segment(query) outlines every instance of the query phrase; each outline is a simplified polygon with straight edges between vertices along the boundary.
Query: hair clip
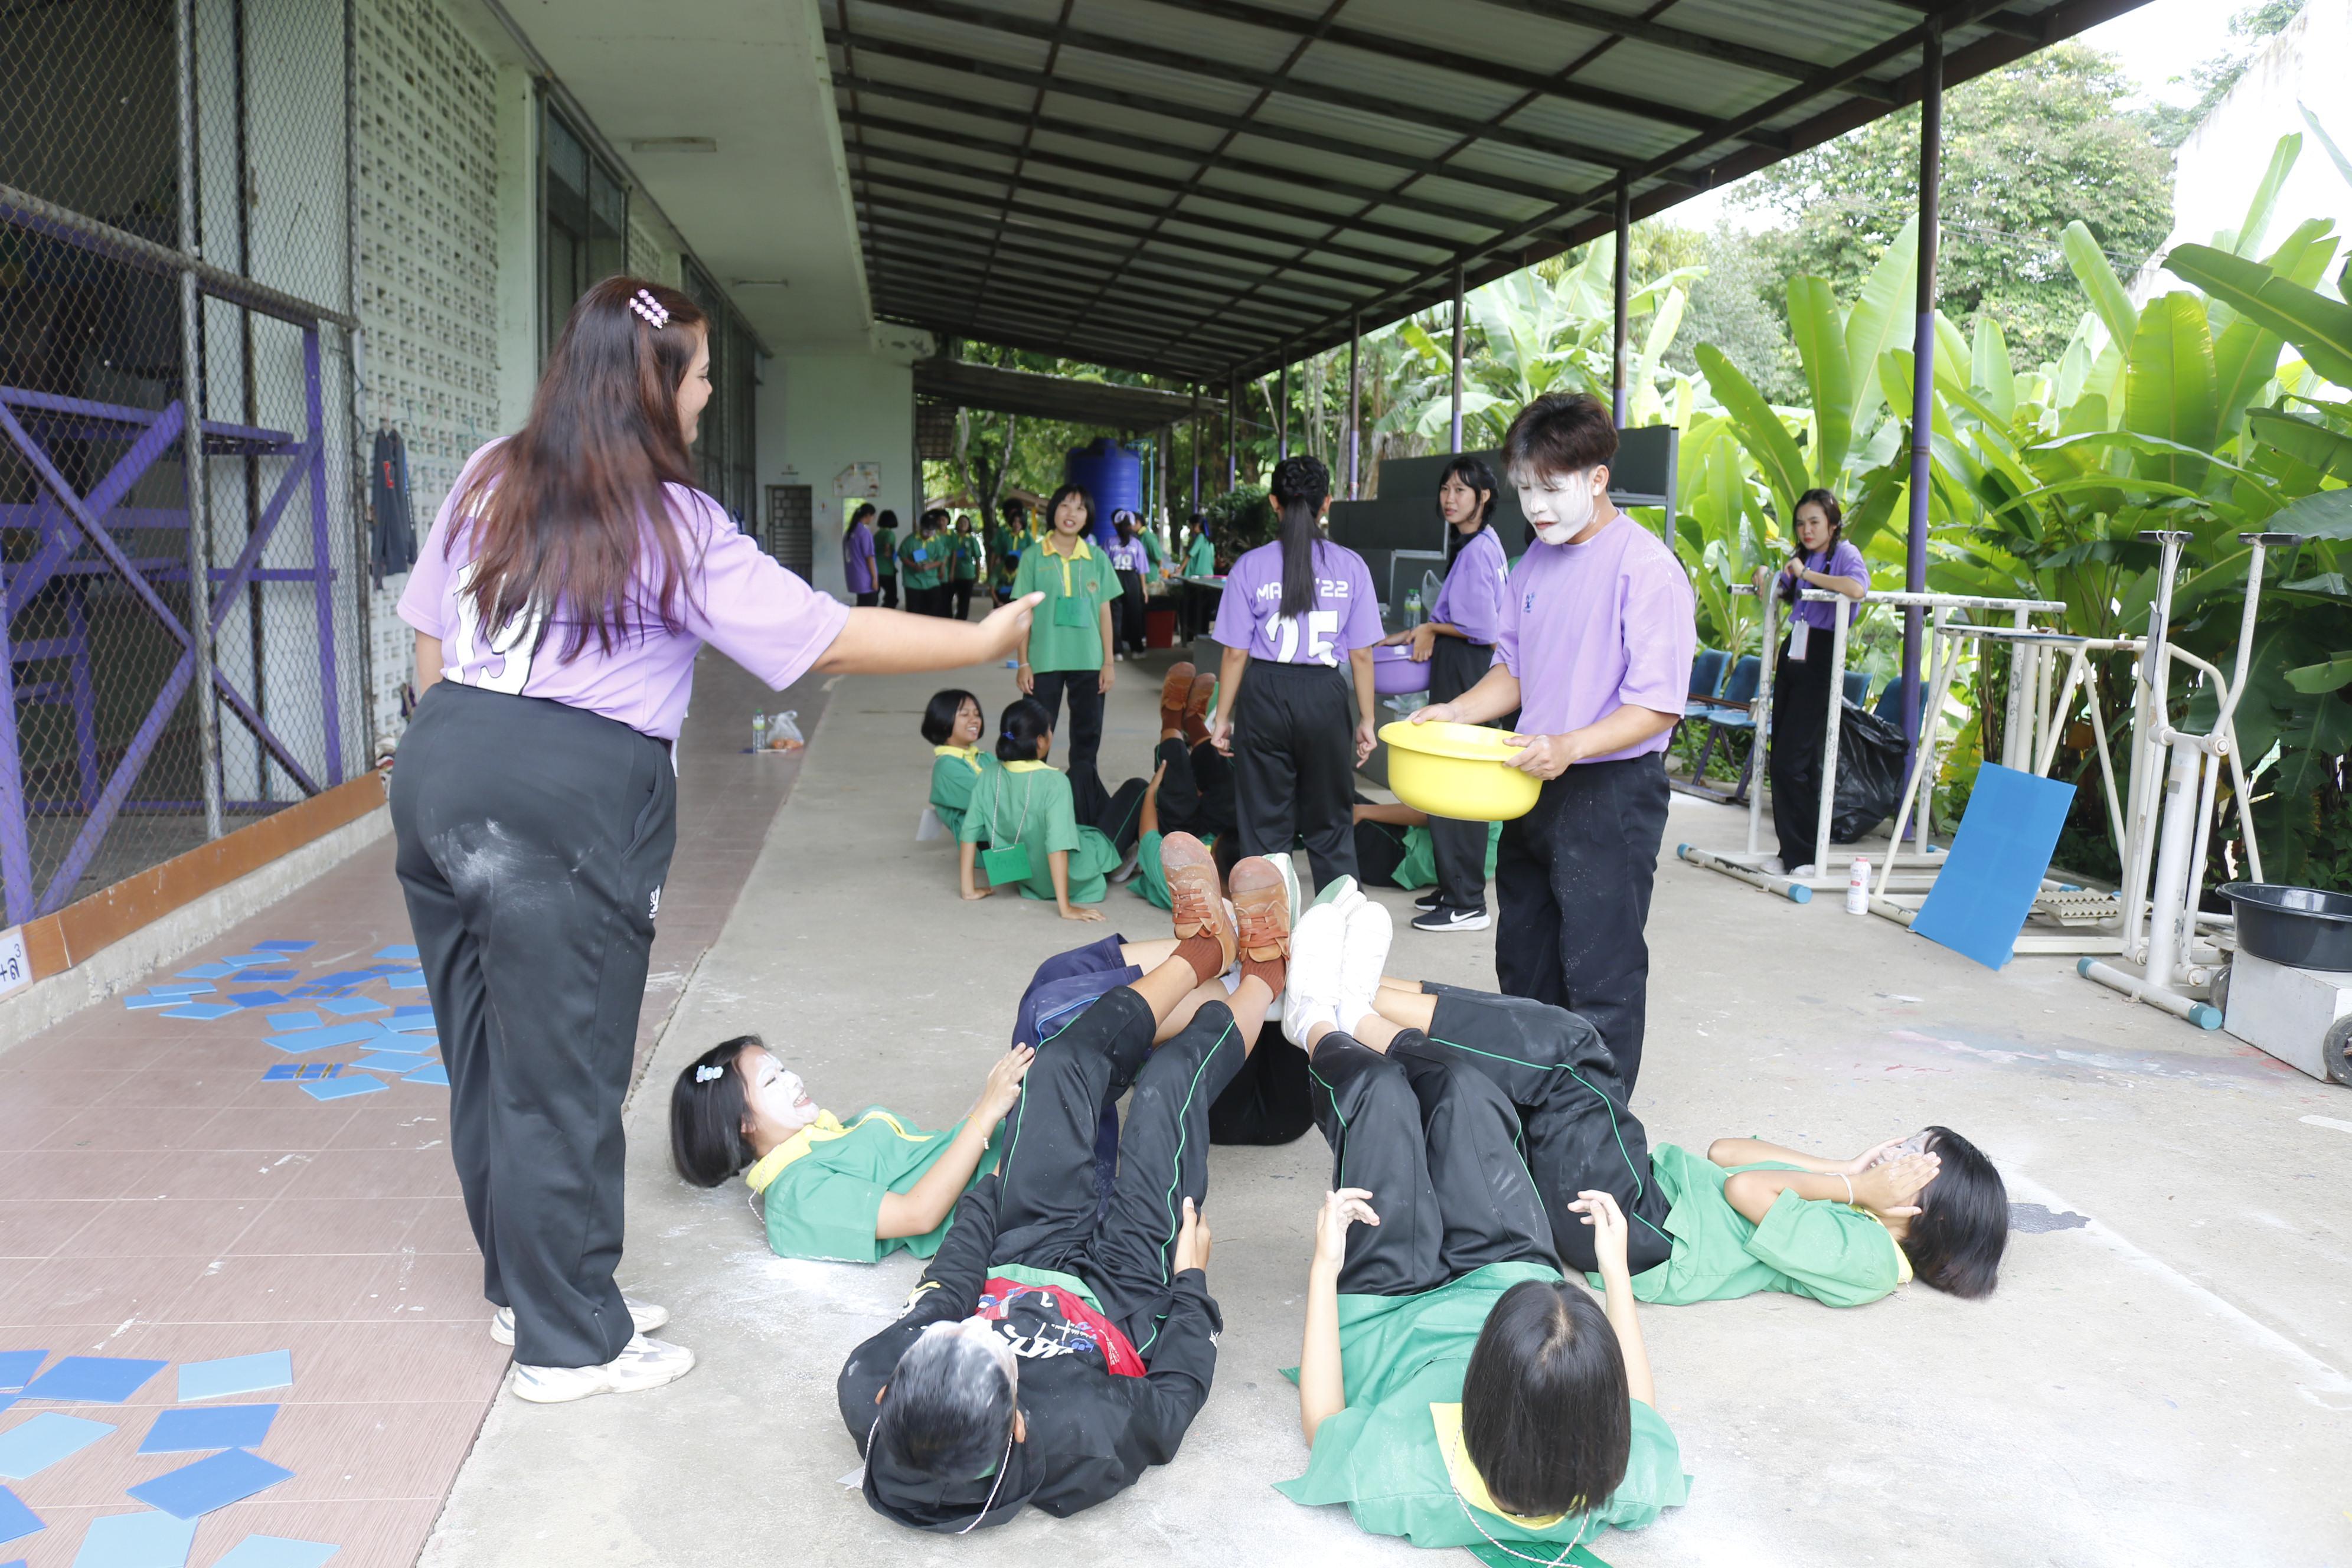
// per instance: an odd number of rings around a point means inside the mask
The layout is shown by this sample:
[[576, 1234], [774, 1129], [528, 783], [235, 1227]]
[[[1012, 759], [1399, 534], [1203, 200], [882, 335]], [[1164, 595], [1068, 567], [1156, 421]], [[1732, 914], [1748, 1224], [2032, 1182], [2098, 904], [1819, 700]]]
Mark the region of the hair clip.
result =
[[695, 1081], [698, 1084], [714, 1081], [725, 1076], [726, 1068], [722, 1066], [711, 1064], [704, 1064], [697, 1067], [695, 1077]]
[[666, 327], [671, 319], [669, 313], [646, 289], [639, 289], [629, 300], [628, 305], [630, 310], [656, 329]]

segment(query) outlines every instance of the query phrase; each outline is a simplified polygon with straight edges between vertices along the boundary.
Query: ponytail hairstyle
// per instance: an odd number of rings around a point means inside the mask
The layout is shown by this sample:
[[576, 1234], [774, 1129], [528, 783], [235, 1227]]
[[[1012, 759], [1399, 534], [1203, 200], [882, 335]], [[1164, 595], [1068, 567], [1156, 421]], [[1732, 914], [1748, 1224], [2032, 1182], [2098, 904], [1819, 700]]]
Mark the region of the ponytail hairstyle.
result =
[[[1491, 524], [1492, 514], [1499, 493], [1499, 486], [1492, 469], [1483, 458], [1468, 454], [1454, 457], [1441, 474], [1437, 486], [1441, 490], [1448, 479], [1459, 479], [1465, 487], [1483, 496], [1478, 513], [1477, 527], [1465, 533], [1448, 525], [1447, 567], [1470, 540]], [[1440, 501], [1437, 506], [1443, 521], [1443, 507]]]
[[[1796, 534], [1796, 513], [1808, 505], [1817, 505], [1822, 509], [1830, 528], [1830, 537], [1822, 552], [1825, 571], [1843, 538], [1843, 519], [1840, 502], [1831, 490], [1817, 488], [1806, 490], [1796, 498], [1790, 521], [1795, 553], [1801, 559], [1810, 555]], [[1780, 595], [1784, 602], [1796, 603], [1801, 584], [1800, 580], [1783, 575], [1780, 585]]]
[[746, 1035], [721, 1042], [682, 1068], [673, 1088], [670, 1104], [670, 1138], [674, 1166], [684, 1180], [698, 1187], [713, 1188], [752, 1164], [756, 1157], [744, 1129], [747, 1107], [744, 1079], [737, 1062], [746, 1052], [765, 1048], [760, 1036]]
[[1278, 511], [1277, 536], [1282, 554], [1283, 587], [1278, 614], [1293, 618], [1304, 615], [1313, 608], [1317, 599], [1314, 544], [1323, 537], [1319, 513], [1331, 490], [1328, 469], [1319, 458], [1299, 453], [1280, 460], [1275, 470], [1270, 491]]
[[877, 510], [870, 501], [861, 503], [854, 511], [845, 528], [844, 537], [845, 541], [855, 531], [858, 523], [875, 515]]
[[929, 702], [920, 723], [920, 732], [925, 741], [936, 746], [948, 743], [952, 734], [956, 719], [964, 702], [971, 701], [984, 716], [984, 711], [974, 694], [960, 689], [946, 689], [935, 693]]
[[1040, 761], [1039, 742], [1053, 733], [1053, 712], [1034, 698], [1025, 697], [1015, 700], [1004, 709], [994, 750], [1000, 763]]
[[[683, 632], [688, 547], [665, 486], [700, 489], [678, 416], [678, 391], [706, 341], [706, 315], [686, 294], [645, 279], [616, 275], [593, 286], [574, 305], [545, 367], [524, 428], [486, 453], [458, 498], [454, 516], [469, 521], [475, 532], [473, 575], [466, 592], [483, 627], [494, 633], [536, 622], [540, 645], [558, 618], [570, 623], [560, 658], [571, 660], [593, 638], [601, 653], [656, 623], [669, 635]], [[444, 540], [445, 556], [456, 548], [455, 529]]]

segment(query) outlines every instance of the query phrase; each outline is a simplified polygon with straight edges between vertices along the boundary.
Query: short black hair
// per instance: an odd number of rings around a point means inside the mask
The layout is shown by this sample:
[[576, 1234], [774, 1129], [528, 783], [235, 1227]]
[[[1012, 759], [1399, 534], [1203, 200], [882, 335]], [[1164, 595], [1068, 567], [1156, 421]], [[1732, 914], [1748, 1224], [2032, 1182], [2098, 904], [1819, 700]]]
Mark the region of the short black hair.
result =
[[1525, 406], [1513, 420], [1504, 440], [1505, 461], [1515, 483], [1581, 472], [1612, 461], [1618, 447], [1618, 434], [1612, 411], [1591, 394], [1546, 393]]
[[1054, 491], [1045, 507], [1045, 514], [1048, 527], [1052, 527], [1065, 500], [1075, 496], [1081, 503], [1085, 520], [1081, 529], [1082, 533], [1092, 534], [1096, 520], [1096, 509], [1093, 498], [1082, 486], [1073, 483], [1065, 483]]
[[1468, 1456], [1496, 1503], [1514, 1515], [1532, 1516], [1588, 1511], [1603, 1504], [1623, 1480], [1630, 1460], [1632, 1418], [1627, 1375], [1621, 1348], [1601, 1308], [1588, 1291], [1565, 1280], [1524, 1280], [1507, 1290], [1490, 1311], [1470, 1357], [1462, 1394], [1463, 1434]]
[[1911, 1218], [1901, 1246], [1917, 1279], [1934, 1288], [1965, 1299], [1981, 1299], [1993, 1291], [2010, 1226], [2004, 1181], [1989, 1158], [1969, 1141], [1945, 1126], [1928, 1127], [1925, 1151], [1940, 1157], [1939, 1173], [1915, 1199], [1923, 1211]]
[[925, 1333], [904, 1352], [891, 1375], [868, 1447], [901, 1468], [943, 1480], [966, 1480], [982, 1476], [1004, 1456], [1016, 1407], [1013, 1386], [989, 1349], [961, 1334]]
[[898, 516], [895, 510], [890, 509], [884, 509], [879, 512], [877, 523], [877, 529], [896, 529], [899, 526]]
[[957, 717], [964, 702], [971, 701], [984, 718], [985, 710], [974, 694], [960, 689], [947, 689], [935, 693], [929, 701], [920, 723], [920, 731], [925, 741], [936, 746], [948, 743]]
[[1004, 708], [995, 747], [996, 755], [1001, 762], [1029, 762], [1038, 760], [1038, 742], [1053, 731], [1053, 712], [1034, 698], [1023, 696]]
[[[747, 1050], [764, 1049], [764, 1041], [758, 1035], [745, 1035], [721, 1042], [683, 1067], [674, 1085], [670, 1105], [670, 1138], [674, 1165], [683, 1179], [698, 1187], [715, 1187], [751, 1165], [756, 1157], [743, 1129], [747, 1103], [743, 1077], [735, 1063]], [[719, 1069], [716, 1077], [708, 1075], [710, 1068]]]

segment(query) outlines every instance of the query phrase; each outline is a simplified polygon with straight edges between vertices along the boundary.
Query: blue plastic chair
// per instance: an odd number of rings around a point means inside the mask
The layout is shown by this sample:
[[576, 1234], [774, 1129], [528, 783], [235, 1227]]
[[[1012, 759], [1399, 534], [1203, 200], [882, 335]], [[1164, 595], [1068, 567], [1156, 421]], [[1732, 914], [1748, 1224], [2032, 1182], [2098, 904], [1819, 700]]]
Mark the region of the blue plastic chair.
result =
[[1708, 716], [1710, 701], [1720, 689], [1730, 657], [1722, 650], [1701, 649], [1695, 658], [1685, 713], [1685, 720], [1699, 720]]
[[1843, 696], [1845, 700], [1858, 707], [1865, 704], [1871, 679], [1866, 671], [1857, 670], [1846, 670], [1843, 675]]
[[1682, 786], [1686, 792], [1733, 804], [1743, 803], [1755, 770], [1757, 747], [1750, 745], [1748, 760], [1736, 786], [1728, 794], [1705, 785], [1706, 762], [1717, 742], [1733, 732], [1754, 730], [1756, 721], [1748, 710], [1759, 689], [1761, 660], [1753, 655], [1741, 657], [1733, 667], [1718, 695], [1697, 700], [1687, 706], [1702, 710], [1695, 717], [1707, 727], [1694, 765], [1691, 783]]

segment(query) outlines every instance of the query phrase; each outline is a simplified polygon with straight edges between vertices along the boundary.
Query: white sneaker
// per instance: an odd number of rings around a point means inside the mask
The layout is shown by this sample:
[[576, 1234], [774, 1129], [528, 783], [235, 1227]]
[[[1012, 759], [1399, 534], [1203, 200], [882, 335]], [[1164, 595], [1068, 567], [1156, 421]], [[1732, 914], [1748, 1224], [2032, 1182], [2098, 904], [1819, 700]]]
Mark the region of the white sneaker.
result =
[[1779, 877], [1786, 875], [1785, 862], [1778, 856], [1768, 857], [1763, 862], [1760, 868], [1767, 876]]
[[1813, 879], [1819, 875], [1818, 868], [1810, 862], [1800, 866], [1788, 874], [1793, 880], [1804, 880]]
[[1281, 878], [1286, 896], [1286, 908], [1291, 924], [1295, 926], [1306, 907], [1292, 855], [1284, 854], [1268, 858], [1276, 868]]
[[660, 1386], [681, 1377], [695, 1366], [694, 1353], [686, 1347], [634, 1334], [619, 1356], [603, 1365], [576, 1368], [548, 1368], [515, 1363], [512, 1387], [516, 1397], [531, 1403], [549, 1404], [572, 1401], [602, 1394], [635, 1392]]
[[1310, 1028], [1318, 1021], [1338, 1026], [1341, 964], [1347, 940], [1347, 916], [1333, 905], [1319, 905], [1308, 909], [1291, 932], [1283, 1026], [1286, 1036], [1295, 1044], [1306, 1047]]
[[1374, 1003], [1393, 937], [1393, 916], [1384, 905], [1367, 900], [1350, 909], [1346, 916], [1346, 936], [1339, 965], [1338, 1001], [1340, 1027], [1352, 1031], [1363, 1016], [1375, 1011]]
[[[631, 1317], [635, 1333], [644, 1334], [660, 1329], [671, 1320], [667, 1308], [642, 1301], [623, 1295], [624, 1303]], [[516, 1327], [512, 1308], [500, 1308], [492, 1319], [489, 1331], [494, 1342], [511, 1347], [516, 1343]]]

